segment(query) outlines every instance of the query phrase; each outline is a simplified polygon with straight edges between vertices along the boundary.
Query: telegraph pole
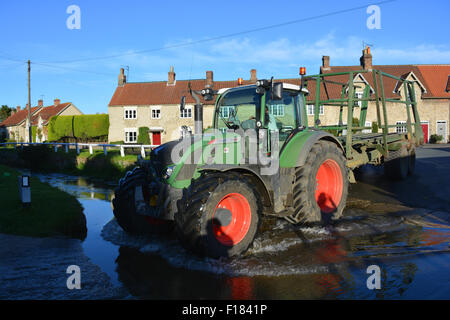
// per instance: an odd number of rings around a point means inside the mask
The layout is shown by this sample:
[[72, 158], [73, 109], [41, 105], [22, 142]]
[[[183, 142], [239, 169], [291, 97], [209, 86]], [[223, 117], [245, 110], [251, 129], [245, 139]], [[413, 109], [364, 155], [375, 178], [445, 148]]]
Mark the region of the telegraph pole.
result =
[[31, 98], [30, 79], [30, 70], [31, 72], [30, 64], [30, 60], [28, 60], [28, 109], [28, 129], [29, 143], [32, 143], [32, 135], [31, 118]]

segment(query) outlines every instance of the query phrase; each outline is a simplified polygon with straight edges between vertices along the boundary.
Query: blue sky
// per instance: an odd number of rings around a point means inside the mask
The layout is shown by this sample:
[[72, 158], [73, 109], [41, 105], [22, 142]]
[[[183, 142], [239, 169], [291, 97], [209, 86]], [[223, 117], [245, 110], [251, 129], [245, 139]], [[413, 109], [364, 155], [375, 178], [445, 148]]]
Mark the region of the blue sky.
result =
[[[366, 11], [366, 7], [378, 1], [282, 1], [251, 0], [245, 1], [166, 1], [138, 0], [118, 1], [52, 0], [30, 1], [0, 1], [0, 105], [23, 106], [27, 103], [27, 83], [26, 60], [32, 60], [32, 104], [36, 105], [38, 99], [43, 98], [45, 105], [52, 104], [54, 98], [72, 102], [85, 113], [106, 113], [108, 104], [116, 87], [119, 68], [129, 66], [129, 81], [133, 82], [166, 80], [169, 67], [174, 66], [177, 79], [189, 79], [204, 78], [206, 70], [213, 70], [215, 81], [250, 77], [249, 70], [256, 67], [259, 78], [279, 77], [297, 77], [299, 66], [306, 66], [308, 73], [318, 73], [322, 55], [330, 55], [332, 65], [354, 65], [359, 63], [363, 41], [372, 45], [373, 64], [417, 64], [450, 63], [450, 2], [446, 0], [415, 1], [401, 0], [381, 4], [381, 29], [368, 29], [366, 22], [370, 15]], [[364, 8], [312, 20], [205, 42], [207, 39], [344, 10], [357, 7]], [[81, 11], [81, 29], [69, 30], [65, 24], [70, 15], [66, 11], [70, 5], [77, 5]], [[133, 54], [145, 50], [171, 47], [166, 49]], [[188, 46], [176, 46], [187, 42], [198, 42]], [[88, 60], [113, 55], [118, 57]]]

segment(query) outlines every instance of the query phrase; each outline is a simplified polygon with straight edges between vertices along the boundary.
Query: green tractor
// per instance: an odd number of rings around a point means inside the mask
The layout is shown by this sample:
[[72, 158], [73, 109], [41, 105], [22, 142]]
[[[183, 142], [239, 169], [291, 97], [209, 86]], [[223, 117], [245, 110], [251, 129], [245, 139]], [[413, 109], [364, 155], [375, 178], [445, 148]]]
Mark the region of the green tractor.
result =
[[[113, 211], [118, 223], [126, 232], [148, 234], [169, 232], [174, 230], [184, 247], [198, 254], [213, 257], [230, 257], [244, 253], [252, 243], [264, 216], [283, 218], [292, 223], [329, 223], [341, 217], [346, 204], [349, 182], [355, 182], [352, 170], [365, 164], [384, 165], [387, 173], [394, 178], [404, 178], [414, 170], [415, 147], [424, 142], [413, 92], [413, 83], [401, 78], [405, 87], [410, 93], [404, 103], [408, 112], [407, 129], [400, 133], [392, 133], [387, 123], [386, 100], [381, 89], [383, 72], [374, 70], [375, 92], [364, 90], [364, 96], [357, 98], [353, 82], [354, 72], [303, 77], [298, 85], [267, 80], [258, 80], [255, 84], [216, 91], [211, 88], [189, 92], [196, 101], [194, 110], [195, 134], [166, 143], [152, 150], [149, 161], [140, 161], [138, 166], [121, 179], [112, 201]], [[376, 102], [381, 133], [363, 133], [364, 126], [353, 126], [353, 110], [362, 101], [360, 117], [364, 118], [369, 100]], [[336, 126], [320, 126], [319, 105], [332, 105], [340, 107], [340, 123]], [[205, 100], [216, 99], [212, 129], [203, 132], [202, 105], [200, 95]], [[326, 83], [341, 86], [342, 99], [321, 100], [320, 87]], [[308, 126], [307, 104], [314, 104], [315, 126]], [[347, 82], [340, 83], [325, 79], [325, 76], [349, 76]], [[314, 95], [307, 90], [307, 81], [316, 81], [318, 85]], [[347, 124], [342, 124], [343, 107], [347, 107]], [[415, 119], [414, 124], [409, 117], [411, 109]], [[184, 96], [180, 108], [184, 108]]]

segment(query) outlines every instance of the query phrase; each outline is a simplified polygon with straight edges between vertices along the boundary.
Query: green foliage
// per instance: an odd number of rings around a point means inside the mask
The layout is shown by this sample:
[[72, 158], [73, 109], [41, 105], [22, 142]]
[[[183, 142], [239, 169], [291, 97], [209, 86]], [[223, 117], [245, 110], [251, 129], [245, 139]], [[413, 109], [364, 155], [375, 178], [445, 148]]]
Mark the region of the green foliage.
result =
[[139, 127], [138, 131], [138, 135], [137, 142], [139, 144], [150, 145], [149, 128], [147, 127]]
[[57, 141], [66, 138], [73, 138], [87, 140], [102, 137], [107, 137], [109, 128], [109, 116], [106, 114], [98, 114], [94, 115], [61, 116], [55, 116], [50, 119], [48, 126], [48, 141]]
[[74, 116], [73, 128], [74, 136], [79, 139], [86, 139], [99, 137], [103, 137], [108, 135], [109, 127], [109, 116], [106, 114], [97, 114], [95, 115], [82, 115]]
[[429, 142], [433, 144], [437, 143], [443, 140], [443, 136], [442, 135], [432, 134], [430, 137], [430, 138]]
[[119, 145], [123, 145], [124, 143], [124, 141], [111, 141], [113, 142], [109, 142], [109, 144]]
[[372, 122], [372, 133], [378, 133], [379, 127], [377, 122]]
[[81, 239], [85, 238], [87, 233], [86, 222], [82, 207], [75, 197], [67, 193], [40, 181], [38, 178], [31, 177], [32, 195], [32, 205], [24, 207], [20, 204], [19, 193], [17, 190], [17, 181], [20, 174], [17, 170], [1, 165], [0, 166], [0, 201], [2, 209], [0, 211], [0, 232], [10, 234], [38, 237], [65, 236]]
[[74, 137], [73, 132], [73, 120], [74, 116], [55, 116], [50, 119], [48, 126], [48, 135], [49, 141], [57, 141], [63, 138], [68, 137]]
[[36, 142], [37, 128], [36, 126], [32, 126], [32, 142], [34, 143]]
[[11, 115], [11, 111], [14, 109], [8, 107], [7, 105], [2, 105], [0, 109], [0, 122], [4, 121], [6, 119]]

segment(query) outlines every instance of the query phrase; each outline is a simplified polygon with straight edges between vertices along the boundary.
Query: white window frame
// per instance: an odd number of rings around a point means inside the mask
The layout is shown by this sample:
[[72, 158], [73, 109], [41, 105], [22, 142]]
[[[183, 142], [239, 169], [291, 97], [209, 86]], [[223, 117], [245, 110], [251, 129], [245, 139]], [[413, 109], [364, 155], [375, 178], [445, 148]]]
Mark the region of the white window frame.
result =
[[[310, 116], [314, 115], [314, 111], [315, 105], [313, 105], [309, 104], [308, 106], [307, 104], [307, 115]], [[325, 106], [321, 105], [319, 107], [319, 115], [324, 115], [324, 107]]]
[[186, 106], [184, 110], [185, 111], [181, 111], [180, 109], [180, 118], [186, 119], [188, 118], [192, 118], [192, 107], [190, 106]]
[[396, 133], [407, 133], [407, 121], [396, 121]]
[[[234, 110], [236, 108], [233, 106], [221, 106], [219, 112], [219, 116], [220, 116], [225, 119], [228, 119], [230, 116], [230, 110]], [[227, 117], [223, 116], [222, 110], [228, 110], [226, 111], [227, 113]]]
[[[127, 143], [137, 143], [137, 132], [138, 132], [137, 128], [125, 128], [124, 131], [125, 139], [124, 137], [124, 142]], [[129, 133], [134, 133], [135, 137], [135, 139], [128, 139], [130, 138], [128, 134]]]
[[[370, 121], [365, 121], [365, 125], [363, 126], [368, 127], [372, 127], [372, 122]], [[371, 133], [372, 131], [372, 129], [364, 129], [363, 128], [362, 133]]]
[[124, 106], [124, 111], [123, 118], [126, 120], [132, 120], [137, 119], [137, 106], [126, 106], [125, 108]]
[[[272, 104], [274, 105], [269, 105], [269, 113], [276, 117], [284, 117], [285, 113], [284, 109], [285, 105], [283, 104]], [[277, 112], [274, 112], [275, 111]]]
[[[151, 119], [161, 119], [161, 107], [151, 107]], [[159, 111], [158, 114], [157, 118], [156, 116], [155, 118], [153, 112], [155, 111]]]
[[[355, 96], [357, 99], [362, 99], [363, 97], [363, 92], [357, 92], [356, 91]], [[362, 101], [355, 101], [355, 106], [362, 107]]]

